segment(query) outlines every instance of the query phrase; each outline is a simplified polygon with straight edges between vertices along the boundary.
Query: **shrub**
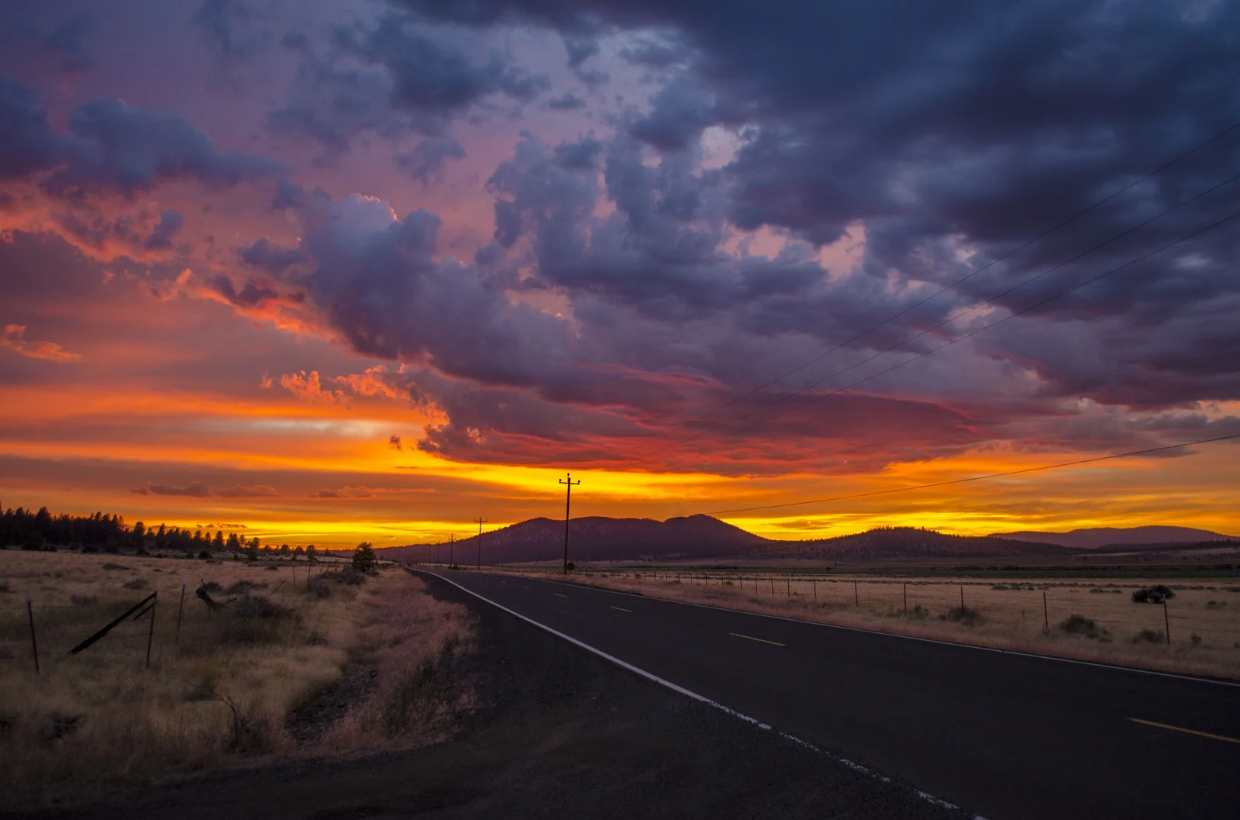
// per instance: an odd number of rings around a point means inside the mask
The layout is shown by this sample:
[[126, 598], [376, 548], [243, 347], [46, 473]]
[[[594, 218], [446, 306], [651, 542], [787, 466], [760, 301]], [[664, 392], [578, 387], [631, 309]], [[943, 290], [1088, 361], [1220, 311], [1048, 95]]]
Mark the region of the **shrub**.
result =
[[1136, 603], [1142, 603], [1161, 604], [1175, 597], [1175, 592], [1168, 587], [1162, 584], [1137, 590], [1132, 593], [1132, 601]]
[[102, 564], [101, 569], [107, 571], [128, 571], [129, 569], [127, 566], [110, 562]]
[[345, 585], [355, 586], [363, 584], [365, 580], [365, 575], [352, 567], [347, 567], [340, 570], [324, 573], [315, 577], [311, 583], [320, 582], [328, 582]]
[[1106, 641], [1111, 639], [1108, 631], [1098, 626], [1095, 621], [1078, 614], [1072, 614], [1058, 625], [1058, 628], [1068, 634], [1081, 635], [1091, 639]]
[[1226, 606], [1225, 602], [1211, 600], [1207, 602], [1206, 607], [1207, 609], [1212, 610], [1222, 609]]
[[98, 598], [93, 596], [71, 595], [70, 598], [72, 604], [83, 606], [96, 604], [98, 602]]
[[1190, 637], [1190, 642], [1193, 647], [1199, 647], [1202, 643], [1202, 636], [1197, 633], [1192, 633]]
[[985, 623], [985, 618], [978, 611], [965, 606], [952, 608], [946, 615], [940, 617], [940, 619], [960, 623], [967, 626], [977, 626]]
[[210, 561], [212, 556], [210, 552], [206, 550], [201, 550], [197, 556], [200, 560], [205, 560]]
[[146, 581], [142, 578], [138, 577], [131, 580], [123, 584], [124, 588], [134, 590], [138, 590], [145, 589], [148, 585]]
[[1166, 637], [1165, 632], [1148, 629], [1143, 629], [1133, 637], [1132, 643], [1136, 644], [1145, 643], [1166, 643]]
[[359, 572], [366, 573], [373, 571], [376, 563], [376, 559], [371, 544], [367, 542], [362, 542], [356, 549], [352, 557], [352, 567]]

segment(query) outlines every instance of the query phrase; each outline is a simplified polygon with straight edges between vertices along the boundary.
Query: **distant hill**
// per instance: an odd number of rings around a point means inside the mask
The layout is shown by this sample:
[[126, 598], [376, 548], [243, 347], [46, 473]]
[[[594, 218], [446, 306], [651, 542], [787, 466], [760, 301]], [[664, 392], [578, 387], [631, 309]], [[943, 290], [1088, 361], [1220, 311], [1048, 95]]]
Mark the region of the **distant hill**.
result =
[[[659, 522], [652, 519], [615, 519], [603, 517], [585, 517], [572, 520], [570, 532], [570, 560], [580, 561], [700, 558], [732, 555], [770, 542], [763, 538], [708, 516], [698, 515]], [[553, 560], [563, 556], [564, 521], [538, 518], [482, 534], [482, 564], [490, 564]], [[381, 556], [401, 560], [421, 558], [426, 555], [426, 545], [384, 548]], [[455, 544], [457, 564], [473, 564], [477, 559], [477, 540], [475, 536]], [[439, 545], [441, 557], [446, 560], [447, 551], [447, 543]]]
[[1236, 537], [1201, 529], [1173, 526], [1142, 526], [1130, 528], [1082, 528], [1063, 533], [1028, 531], [995, 534], [990, 537], [1056, 545], [1076, 550], [1085, 550], [1124, 545], [1161, 545], [1218, 541], [1232, 539]]
[[1029, 542], [992, 536], [961, 536], [944, 534], [936, 531], [907, 527], [879, 528], [863, 533], [818, 540], [794, 542], [769, 542], [761, 548], [747, 553], [748, 557], [818, 559], [858, 562], [898, 558], [949, 558], [1042, 556], [1067, 554], [1072, 551], [1059, 545]]

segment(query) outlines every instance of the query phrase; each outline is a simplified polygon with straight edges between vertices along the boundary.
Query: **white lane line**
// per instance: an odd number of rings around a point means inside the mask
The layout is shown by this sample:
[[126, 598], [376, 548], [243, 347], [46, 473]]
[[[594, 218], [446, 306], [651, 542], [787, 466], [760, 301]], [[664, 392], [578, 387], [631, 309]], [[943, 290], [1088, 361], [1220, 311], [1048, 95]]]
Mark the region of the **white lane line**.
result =
[[[500, 604], [443, 576], [432, 573], [428, 573], [501, 610], [627, 670], [678, 693], [713, 707], [764, 730], [769, 731], [789, 741], [844, 765], [858, 772], [875, 778], [885, 783], [891, 783], [890, 778], [867, 767], [822, 748], [782, 730], [777, 729], [754, 718], [660, 677]], [[954, 810], [960, 810], [956, 805], [914, 788], [913, 790], [921, 799], [934, 805]], [[975, 820], [985, 820], [978, 816]]]
[[786, 644], [738, 633], [728, 632], [730, 636], [777, 646], [785, 648]]
[[1240, 688], [1240, 682], [1192, 676], [1146, 669], [1109, 664], [963, 643], [947, 640], [914, 636], [828, 623], [819, 622], [698, 603], [671, 599], [588, 585], [547, 579], [534, 579], [546, 583], [561, 584], [592, 591], [641, 598], [646, 601], [659, 602], [769, 619], [816, 627], [901, 639], [1035, 659], [1080, 665], [1121, 672], [1127, 672], [1194, 682]]
[[611, 609], [631, 614], [633, 610], [625, 609], [620, 607], [614, 606], [610, 606]]
[[563, 598], [567, 598], [567, 595], [566, 595], [559, 593], [555, 593], [553, 594], [557, 597]]
[[1221, 735], [1190, 729], [1175, 726], [1167, 724], [1131, 717], [1127, 719], [1132, 722], [1158, 728], [1170, 730], [1187, 734], [1236, 744], [1240, 744], [1240, 739], [1233, 738]]

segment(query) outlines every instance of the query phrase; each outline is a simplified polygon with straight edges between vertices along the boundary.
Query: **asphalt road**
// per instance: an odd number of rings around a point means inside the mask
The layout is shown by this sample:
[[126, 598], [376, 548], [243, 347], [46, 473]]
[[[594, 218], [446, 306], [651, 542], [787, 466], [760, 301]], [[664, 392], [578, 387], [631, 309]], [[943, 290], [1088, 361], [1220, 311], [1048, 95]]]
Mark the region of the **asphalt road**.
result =
[[989, 818], [1240, 817], [1240, 686], [1024, 656], [712, 609], [572, 585], [487, 573], [443, 572], [444, 577], [500, 605], [672, 683]]

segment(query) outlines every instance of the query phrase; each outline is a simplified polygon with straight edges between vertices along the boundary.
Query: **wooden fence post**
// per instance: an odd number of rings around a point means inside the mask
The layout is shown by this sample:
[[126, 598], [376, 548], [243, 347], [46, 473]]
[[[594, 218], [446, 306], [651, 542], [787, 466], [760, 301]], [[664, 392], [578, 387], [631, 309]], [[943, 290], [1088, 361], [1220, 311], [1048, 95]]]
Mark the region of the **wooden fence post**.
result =
[[30, 633], [32, 645], [32, 650], [34, 663], [37, 675], [41, 674], [39, 664], [36, 635], [32, 607], [31, 597], [28, 591], [26, 595]]

